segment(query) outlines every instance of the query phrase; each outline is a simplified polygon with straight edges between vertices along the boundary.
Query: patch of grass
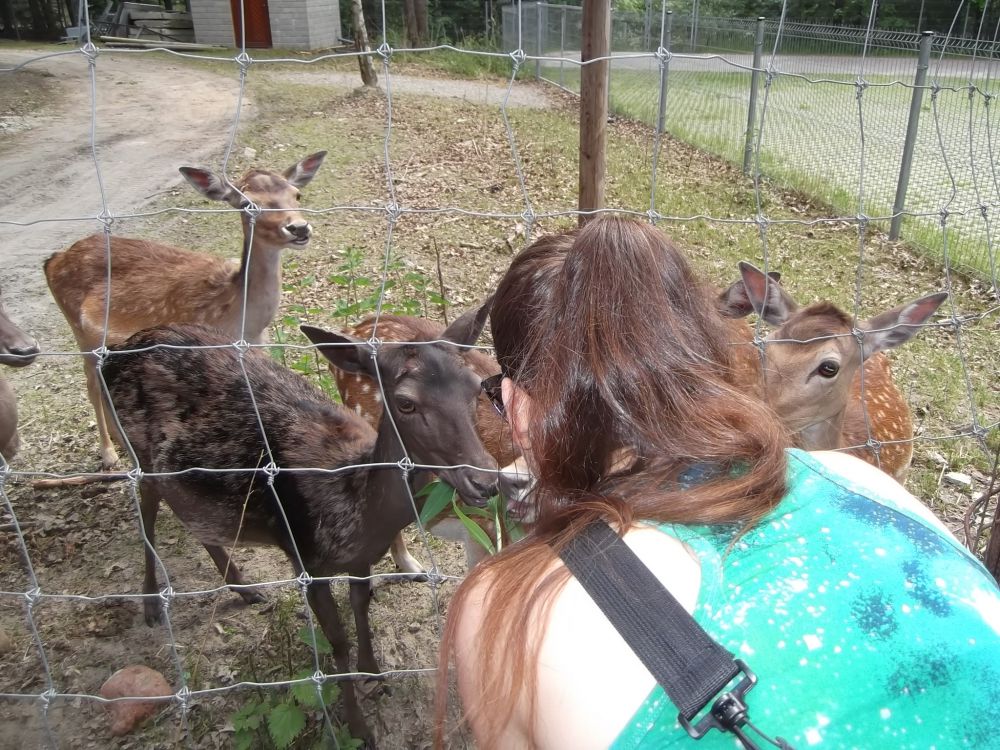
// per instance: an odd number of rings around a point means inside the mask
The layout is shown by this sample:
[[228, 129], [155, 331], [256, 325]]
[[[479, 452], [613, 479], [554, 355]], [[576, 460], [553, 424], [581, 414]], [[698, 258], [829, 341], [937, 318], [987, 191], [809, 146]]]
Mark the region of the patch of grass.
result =
[[[759, 167], [764, 176], [788, 188], [804, 192], [840, 215], [888, 216], [892, 211], [912, 90], [893, 82], [910, 82], [912, 75], [867, 74], [862, 109], [859, 113], [853, 75], [822, 75], [822, 83], [797, 76], [777, 76], [766, 94], [763, 82], [759, 91], [757, 126], [765, 119]], [[925, 92], [924, 111], [918, 133], [906, 204], [907, 211], [931, 213], [929, 217], [907, 218], [904, 224], [907, 240], [940, 261], [945, 249], [937, 211], [943, 205], [949, 206], [949, 259], [955, 267], [988, 279], [991, 272], [984, 222], [975, 207], [996, 199], [998, 189], [988, 169], [989, 155], [982, 152], [991, 120], [979, 97], [969, 101], [966, 81], [940, 77], [936, 108], [926, 102], [932, 95]], [[672, 135], [732, 162], [743, 164], [751, 74], [740, 70], [698, 71], [672, 70], [667, 77], [666, 128]], [[609, 102], [613, 112], [653, 125], [657, 120], [660, 93], [659, 70], [651, 64], [647, 71], [612, 67]], [[573, 91], [579, 91], [579, 66], [547, 67], [545, 77]], [[864, 206], [858, 203], [864, 155]], [[946, 143], [946, 157], [942, 156], [939, 139]], [[864, 153], [860, 132], [864, 120]]]

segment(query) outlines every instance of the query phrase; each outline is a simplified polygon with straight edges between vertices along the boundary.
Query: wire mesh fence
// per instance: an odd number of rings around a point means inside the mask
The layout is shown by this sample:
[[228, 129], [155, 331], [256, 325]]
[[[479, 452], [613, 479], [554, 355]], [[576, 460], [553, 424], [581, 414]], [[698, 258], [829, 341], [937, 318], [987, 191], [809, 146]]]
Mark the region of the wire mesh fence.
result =
[[[657, 172], [674, 155], [654, 132], [643, 176], [651, 185], [649, 204], [622, 205], [616, 210], [677, 228], [704, 222], [756, 235], [765, 268], [774, 260], [776, 226], [788, 224], [809, 232], [827, 223], [850, 226], [856, 255], [839, 261], [858, 270], [854, 311], [859, 310], [872, 260], [870, 223], [888, 220], [912, 89], [913, 59], [889, 52], [919, 40], [852, 31], [846, 40], [832, 42], [809, 28], [774, 21], [765, 25], [765, 64], [752, 134], [753, 201], [739, 217], [678, 212], [657, 190]], [[532, 237], [541, 222], [576, 218], [576, 209], [536, 192], [525, 164], [525, 143], [538, 134], [519, 131], [509, 106], [522, 72], [534, 73], [570, 90], [579, 89], [579, 8], [520, 3], [504, 9], [504, 50], [493, 55], [509, 64], [510, 75], [498, 108], [506, 140], [503, 169], [515, 189], [511, 200], [417, 202], [399, 190], [411, 165], [398, 162], [399, 133], [393, 98], [403, 81], [395, 67], [394, 50], [383, 41], [368, 56], [377, 62], [386, 95], [383, 121], [376, 123], [377, 201], [347, 200], [302, 210], [312, 221], [361, 214], [368, 221], [381, 268], [371, 310], [381, 315], [387, 303], [387, 282], [411, 222], [429, 216], [449, 221], [516, 224], [515, 247]], [[660, 9], [616, 25], [611, 97], [625, 110], [653, 123], [665, 102], [666, 130], [739, 164], [744, 158], [756, 21], [700, 18], [696, 30]], [[40, 457], [38, 470], [0, 462], [0, 490], [5, 528], [22, 568], [7, 575], [0, 605], [30, 635], [20, 674], [4, 678], [0, 703], [21, 709], [25, 735], [53, 747], [86, 743], [76, 735], [77, 711], [110, 700], [76, 684], [97, 685], [93, 664], [85, 681], [65, 652], [67, 645], [48, 642], [46, 625], [64, 610], [113, 604], [133, 608], [144, 596], [124, 583], [121, 591], [98, 578], [86, 592], [60, 589], [57, 577], [38, 565], [39, 543], [26, 529], [44, 522], [43, 501], [27, 489], [34, 480], [76, 477], [84, 467], [61, 467]], [[191, 655], [200, 650], [206, 631], [173, 627], [175, 622], [216, 622], [216, 607], [227, 595], [227, 586], [178, 585], [169, 572], [184, 559], [198, 554], [167, 535], [157, 563], [163, 587], [153, 597], [166, 607], [165, 625], [154, 633], [173, 692], [157, 700], [171, 704], [164, 745], [212, 746], [199, 707], [221, 699], [279, 695], [295, 685], [314, 692], [321, 735], [338, 747], [351, 746], [322, 691], [324, 686], [369, 675], [333, 671], [314, 628], [307, 595], [309, 585], [326, 579], [343, 587], [358, 577], [281, 574], [254, 582], [270, 592], [288, 591], [293, 620], [309, 624], [308, 660], [294, 677], [263, 668], [259, 680], [227, 670], [225, 659], [192, 675]], [[969, 90], [968, 80], [992, 80], [979, 43], [972, 72], [948, 67], [951, 58], [940, 57], [917, 147], [917, 159], [940, 164], [938, 177], [912, 179], [906, 233], [931, 226], [941, 252], [943, 283], [950, 288], [952, 267], [977, 265], [996, 289], [996, 271], [967, 254], [970, 234], [993, 257], [991, 212], [996, 200], [989, 97]], [[98, 228], [107, 260], [113, 258], [112, 231], [144, 210], [119, 208], [101, 179], [106, 156], [98, 146], [102, 65], [110, 53], [86, 37], [79, 47], [60, 55], [85, 62], [88, 71], [90, 140], [76, 145], [94, 167], [93, 211], [24, 220], [0, 214], [0, 227], [14, 234], [65, 221]], [[954, 304], [936, 327], [954, 333], [955, 387], [963, 415], [952, 420], [955, 429], [914, 437], [924, 441], [960, 440], [976, 452], [997, 432], [997, 400], [969, 374], [962, 336], [995, 340], [996, 293], [984, 310], [971, 313]], [[228, 132], [219, 134], [222, 174], [232, 177], [246, 82], [262, 70], [292, 69], [355, 57], [353, 52], [292, 57], [256, 57], [244, 48], [231, 56], [183, 54], [201, 62], [223, 67], [238, 96]], [[760, 174], [816, 186], [841, 213], [807, 219], [771, 218]], [[438, 628], [443, 612], [437, 591], [459, 577], [437, 567], [434, 545], [420, 529], [424, 560], [430, 560], [429, 582], [405, 596], [420, 596], [427, 628]], [[329, 471], [329, 466], [290, 467], [269, 451], [257, 465], [226, 468], [259, 476], [272, 493], [275, 479], [301, 469]], [[432, 679], [436, 664], [431, 652], [399, 665], [383, 665], [388, 683]], [[117, 473], [140, 529], [143, 470], [136, 466]], [[223, 211], [245, 218], [252, 239], [256, 220], [274, 209], [251, 202]], [[247, 342], [245, 311], [238, 332], [224, 348], [240, 361], [257, 346]], [[106, 324], [113, 310], [104, 306], [101, 343], [92, 353], [104, 359], [117, 357], [105, 348], [117, 342]], [[292, 361], [311, 351], [279, 340], [270, 346]], [[81, 352], [46, 347], [42, 360], [81, 360]], [[418, 467], [407, 454], [386, 468], [408, 477]], [[259, 420], [255, 388], [243, 370], [246, 397]], [[208, 217], [219, 210], [168, 208], [163, 212]], [[34, 57], [0, 72], [13, 75], [40, 60]], [[377, 326], [369, 345], [375, 357], [382, 345]], [[155, 49], [140, 54], [170, 59], [175, 53]], [[427, 718], [427, 703], [406, 706]], [[398, 579], [399, 573], [381, 571], [373, 579]], [[106, 562], [100, 571], [106, 580], [117, 572]], [[800, 44], [800, 55], [786, 55], [787, 45]], [[965, 81], [950, 89], [940, 82], [954, 78]], [[149, 531], [135, 534], [149, 547]], [[244, 282], [242, 310], [251, 290]], [[187, 470], [218, 470], [201, 464]]]
[[[955, 39], [944, 28], [932, 36], [930, 69], [915, 129], [907, 133], [921, 34], [762, 19], [763, 49], [768, 52], [765, 75], [773, 117], [761, 153], [762, 174], [784, 186], [801, 190], [843, 212], [856, 210], [861, 145], [854, 104], [860, 86], [865, 89], [866, 197], [861, 210], [870, 217], [891, 217], [899, 184], [904, 144], [912, 138], [914, 152], [905, 201], [902, 237], [940, 258], [942, 248], [937, 211], [947, 202], [952, 218], [951, 257], [954, 264], [987, 279], [995, 259], [989, 250], [996, 237], [987, 237], [980, 214], [997, 206], [996, 182], [975, 165], [987, 163], [995, 126], [990, 111], [994, 98], [998, 48], [993, 30], [980, 29], [980, 37]], [[615, 11], [612, 22], [611, 108], [651, 124], [657, 124], [660, 62], [651, 54], [661, 47], [669, 56], [665, 130], [679, 138], [740, 164], [745, 150], [757, 21], [653, 12], [652, 5], [645, 14]], [[535, 75], [574, 92], [579, 90], [578, 67], [566, 62], [579, 59], [581, 8], [540, 3], [525, 5], [520, 16], [525, 49], [553, 58], [536, 63]], [[514, 46], [515, 8], [504, 7], [504, 46]]]

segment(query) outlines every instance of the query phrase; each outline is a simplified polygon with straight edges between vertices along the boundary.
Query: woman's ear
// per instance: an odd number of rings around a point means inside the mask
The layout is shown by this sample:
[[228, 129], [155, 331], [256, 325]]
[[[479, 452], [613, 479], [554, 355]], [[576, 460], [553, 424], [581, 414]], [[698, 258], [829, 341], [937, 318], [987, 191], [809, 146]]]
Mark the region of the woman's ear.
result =
[[530, 447], [530, 441], [528, 432], [531, 418], [531, 400], [525, 391], [517, 386], [512, 379], [504, 377], [501, 383], [501, 388], [505, 414], [511, 427], [513, 438], [516, 445], [525, 453]]

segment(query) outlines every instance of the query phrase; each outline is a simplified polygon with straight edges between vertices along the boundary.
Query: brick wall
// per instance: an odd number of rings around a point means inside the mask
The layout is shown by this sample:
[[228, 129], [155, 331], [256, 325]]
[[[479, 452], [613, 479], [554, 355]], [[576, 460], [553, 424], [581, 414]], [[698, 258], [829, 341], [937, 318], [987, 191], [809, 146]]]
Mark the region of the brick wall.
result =
[[228, 46], [235, 46], [233, 24], [229, 0], [191, 0], [189, 4], [193, 21], [196, 42], [206, 44], [220, 44]]
[[[269, 0], [268, 6], [273, 47], [277, 48], [298, 49], [321, 49], [337, 46], [341, 30], [340, 10], [338, 0]], [[191, 0], [190, 4], [196, 39], [199, 43], [235, 46], [230, 0]]]

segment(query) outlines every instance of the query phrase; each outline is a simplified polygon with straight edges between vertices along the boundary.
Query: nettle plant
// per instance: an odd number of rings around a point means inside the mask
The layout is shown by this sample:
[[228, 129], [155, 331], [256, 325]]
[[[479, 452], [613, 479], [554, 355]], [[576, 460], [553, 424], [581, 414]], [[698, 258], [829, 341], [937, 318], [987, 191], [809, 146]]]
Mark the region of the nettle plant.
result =
[[315, 651], [323, 661], [329, 661], [333, 649], [320, 630], [304, 626], [294, 631], [296, 616], [301, 601], [297, 596], [280, 597], [275, 608], [276, 620], [273, 631], [279, 652], [275, 663], [259, 667], [251, 661], [247, 667], [254, 682], [270, 679], [278, 681], [300, 680], [286, 688], [269, 690], [259, 689], [242, 699], [239, 709], [229, 717], [234, 731], [233, 746], [237, 750], [262, 748], [275, 750], [325, 748], [331, 747], [327, 718], [331, 721], [337, 747], [347, 750], [356, 750], [363, 747], [363, 741], [352, 737], [347, 727], [339, 722], [335, 712], [341, 689], [336, 682], [328, 680], [319, 685], [312, 679], [315, 670], [313, 666], [298, 668], [294, 665], [312, 662], [306, 655]]
[[[326, 363], [315, 349], [299, 352], [286, 346], [306, 343], [298, 329], [301, 324], [323, 320], [348, 327], [379, 310], [379, 298], [383, 300], [381, 310], [383, 314], [429, 316], [435, 308], [444, 317], [450, 304], [445, 296], [440, 273], [436, 282], [427, 275], [417, 270], [409, 269], [398, 258], [389, 263], [383, 285], [381, 275], [375, 277], [364, 275], [364, 255], [361, 249], [350, 247], [344, 251], [342, 263], [322, 281], [314, 273], [283, 284], [283, 290], [296, 300], [309, 300], [309, 304], [297, 301], [288, 306], [286, 314], [275, 321], [271, 331], [271, 356], [286, 367], [312, 378], [329, 397], [339, 401], [338, 391]], [[295, 271], [295, 263], [289, 265], [289, 270]], [[331, 304], [325, 304], [325, 298], [330, 298]]]

